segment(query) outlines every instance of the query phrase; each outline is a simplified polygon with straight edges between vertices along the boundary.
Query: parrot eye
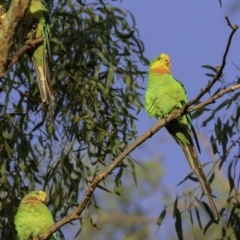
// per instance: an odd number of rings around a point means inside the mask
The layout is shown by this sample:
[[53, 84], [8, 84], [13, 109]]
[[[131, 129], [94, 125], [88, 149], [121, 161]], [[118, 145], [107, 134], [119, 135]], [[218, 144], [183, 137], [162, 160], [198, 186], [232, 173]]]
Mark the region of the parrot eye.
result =
[[160, 58], [159, 56], [157, 60], [160, 60]]

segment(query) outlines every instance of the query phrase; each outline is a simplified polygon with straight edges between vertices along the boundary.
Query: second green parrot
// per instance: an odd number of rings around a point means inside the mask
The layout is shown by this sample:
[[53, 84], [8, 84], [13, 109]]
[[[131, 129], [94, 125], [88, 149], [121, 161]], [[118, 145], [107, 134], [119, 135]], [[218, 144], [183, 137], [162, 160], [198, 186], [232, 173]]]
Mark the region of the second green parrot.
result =
[[[155, 117], [160, 120], [168, 114], [175, 110], [180, 109], [187, 103], [187, 96], [183, 84], [176, 79], [171, 74], [171, 70], [170, 57], [166, 54], [163, 53], [152, 60], [149, 67], [148, 74], [148, 82], [145, 97], [145, 107], [150, 117]], [[212, 191], [205, 175], [202, 169], [200, 161], [192, 140], [191, 134], [191, 130], [195, 138], [199, 152], [200, 150], [196, 134], [191, 121], [191, 114], [187, 114], [179, 118], [173, 120], [166, 124], [166, 128], [175, 140], [181, 147], [193, 172], [195, 173], [204, 193], [208, 197], [212, 210], [215, 221], [219, 219], [219, 214], [211, 195]]]
[[[29, 236], [36, 237], [41, 234], [47, 231], [50, 226], [54, 224], [54, 221], [50, 211], [44, 203], [46, 199], [46, 193], [40, 190], [36, 191], [32, 191], [25, 196], [20, 203], [17, 213], [14, 218], [14, 222], [17, 233], [18, 240], [28, 240]], [[55, 233], [47, 239], [49, 240], [56, 240], [56, 235]]]
[[40, 38], [44, 36], [44, 42], [32, 51], [31, 50], [27, 52], [32, 62], [35, 69], [42, 101], [48, 104], [52, 103], [54, 98], [51, 83], [48, 61], [50, 54], [49, 40], [50, 36], [50, 28], [48, 18], [48, 10], [46, 6], [43, 1], [39, 0], [32, 0], [30, 6], [27, 11], [25, 17], [21, 21], [17, 32], [17, 36], [21, 44], [24, 44], [26, 40], [31, 40]]

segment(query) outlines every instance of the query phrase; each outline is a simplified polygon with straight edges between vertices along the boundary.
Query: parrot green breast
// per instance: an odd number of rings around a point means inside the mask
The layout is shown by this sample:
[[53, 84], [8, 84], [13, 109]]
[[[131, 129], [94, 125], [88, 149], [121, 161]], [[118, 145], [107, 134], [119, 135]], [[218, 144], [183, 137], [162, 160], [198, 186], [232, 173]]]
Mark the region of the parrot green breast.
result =
[[31, 37], [30, 33], [34, 25], [35, 23], [36, 25], [36, 38], [40, 38], [40, 37], [44, 36], [44, 28], [46, 23], [45, 20], [45, 15], [44, 11], [46, 11], [44, 6], [40, 0], [32, 0], [31, 3], [31, 4], [28, 9], [25, 16], [22, 20], [19, 27], [18, 37], [21, 43], [23, 43]]
[[[46, 232], [50, 226], [54, 223], [53, 218], [48, 208], [42, 203], [38, 201], [32, 201], [27, 203], [24, 203], [24, 202], [20, 204], [19, 208], [14, 220], [15, 225], [17, 232], [18, 240], [27, 240], [30, 234], [32, 234], [34, 238], [35, 237], [36, 237], [40, 234]], [[54, 234], [47, 240], [54, 240], [56, 239], [56, 235]]]
[[171, 112], [175, 109], [182, 108], [185, 103], [187, 102], [187, 98], [185, 90], [183, 86], [180, 82], [173, 78], [171, 74], [160, 74], [149, 72], [148, 81], [145, 97], [145, 107], [150, 117], [155, 117], [159, 119], [163, 118], [163, 117]]
[[[146, 110], [150, 117], [155, 117], [158, 119], [162, 118], [173, 111], [181, 108], [186, 104], [187, 100], [187, 95], [182, 83], [177, 80], [173, 78], [171, 74], [160, 74], [149, 72], [148, 81], [145, 97], [145, 106]], [[185, 145], [190, 144], [191, 140], [188, 136], [189, 136], [189, 132], [190, 126], [188, 120], [186, 116], [182, 116], [181, 118], [175, 119], [167, 124], [166, 126], [168, 130], [175, 139], [179, 141]]]

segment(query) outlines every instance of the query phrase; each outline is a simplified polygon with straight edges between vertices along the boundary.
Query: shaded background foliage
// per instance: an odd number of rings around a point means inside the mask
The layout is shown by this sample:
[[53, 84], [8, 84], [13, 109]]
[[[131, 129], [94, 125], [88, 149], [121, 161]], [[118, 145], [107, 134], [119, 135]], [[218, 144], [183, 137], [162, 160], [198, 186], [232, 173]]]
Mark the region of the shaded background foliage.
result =
[[[1, 135], [0, 144], [1, 142], [0, 155], [2, 160], [0, 164], [1, 174], [0, 183], [2, 187], [0, 191], [1, 204], [0, 211], [1, 239], [8, 239], [12, 237], [11, 233], [13, 229], [13, 218], [18, 202], [30, 189], [42, 188], [49, 193], [49, 206], [52, 207], [55, 219], [65, 216], [78, 201], [95, 175], [115, 158], [137, 135], [135, 123], [136, 115], [142, 106], [140, 98], [141, 84], [147, 72], [140, 70], [136, 63], [148, 64], [148, 60], [144, 56], [144, 45], [138, 36], [138, 31], [135, 27], [134, 17], [129, 13], [100, 1], [95, 1], [91, 3], [70, 1], [60, 1], [56, 3], [48, 0], [49, 9], [51, 9], [51, 29], [52, 33], [51, 44], [52, 53], [51, 68], [53, 75], [52, 84], [55, 96], [54, 112], [55, 124], [54, 129], [47, 118], [46, 107], [42, 104], [32, 68], [26, 56], [22, 57], [21, 61], [8, 72], [2, 80]], [[128, 167], [134, 173], [134, 162], [130, 157], [116, 170], [120, 173], [115, 175], [113, 191], [117, 191], [121, 183], [122, 172]], [[131, 17], [132, 23], [126, 20], [127, 15]], [[89, 206], [96, 203], [94, 197], [93, 198]], [[16, 43], [14, 50], [21, 46]], [[11, 208], [14, 201], [15, 207]]]
[[[51, 66], [55, 99], [54, 110], [55, 125], [53, 129], [46, 114], [46, 107], [42, 104], [32, 67], [25, 55], [2, 79], [0, 105], [0, 231], [1, 239], [15, 239], [13, 219], [20, 199], [31, 189], [44, 189], [48, 194], [48, 204], [56, 220], [66, 215], [81, 199], [93, 178], [135, 139], [137, 135], [136, 122], [138, 113], [142, 107], [142, 85], [147, 73], [139, 68], [139, 64], [148, 65], [148, 61], [144, 56], [144, 45], [139, 36], [134, 17], [131, 13], [112, 6], [103, 1], [70, 1], [47, 1], [51, 13], [50, 17], [52, 33], [51, 44], [52, 53]], [[149, 224], [154, 225], [158, 219], [141, 219], [146, 213], [139, 203], [133, 203], [135, 199], [150, 196], [158, 184], [158, 179], [162, 170], [156, 162], [151, 163], [151, 173], [136, 172], [134, 159], [129, 156], [109, 177], [102, 182], [91, 199], [84, 214], [84, 219], [80, 221], [79, 235], [76, 239], [84, 236], [88, 238], [109, 239], [151, 239]], [[199, 237], [204, 232], [210, 232], [210, 236], [220, 232], [223, 239], [239, 236], [238, 197], [239, 179], [238, 154], [229, 152], [230, 146], [237, 152], [239, 147], [238, 119], [239, 115], [238, 92], [233, 92], [215, 104], [193, 113], [194, 117], [203, 116], [204, 120], [199, 126], [212, 125], [211, 143], [214, 153], [220, 156], [216, 164], [221, 170], [227, 159], [231, 159], [227, 170], [230, 192], [228, 197], [224, 196], [225, 207], [219, 208], [227, 219], [223, 225], [214, 225], [211, 221], [204, 223], [198, 208], [189, 208], [180, 200], [188, 197], [176, 198], [174, 206], [175, 220], [175, 229], [180, 240], [183, 229], [186, 237], [187, 228], [185, 223], [189, 223]], [[113, 215], [125, 221], [115, 224], [112, 216], [102, 212], [99, 205], [110, 208], [109, 194], [113, 193], [120, 196], [115, 206], [123, 215]], [[238, 78], [229, 82], [224, 76], [218, 85], [210, 91], [209, 96], [229, 86], [239, 82]], [[142, 191], [140, 196], [134, 196], [134, 189], [127, 185], [131, 182], [140, 182]], [[207, 76], [212, 77], [216, 67], [205, 65]], [[165, 219], [165, 209], [169, 213], [169, 205], [164, 208], [158, 220], [159, 226]], [[101, 223], [104, 230], [104, 237], [100, 238], [98, 227]], [[10, 56], [20, 47], [16, 40]], [[99, 199], [99, 191], [103, 191], [107, 198]], [[160, 185], [162, 191], [169, 192], [164, 185]], [[62, 232], [58, 232], [60, 239], [65, 237]], [[212, 182], [215, 175], [210, 171]], [[104, 217], [107, 224], [99, 220]], [[167, 203], [175, 200], [167, 198]], [[6, 0], [6, 9], [10, 3]], [[137, 214], [129, 217], [129, 213]]]

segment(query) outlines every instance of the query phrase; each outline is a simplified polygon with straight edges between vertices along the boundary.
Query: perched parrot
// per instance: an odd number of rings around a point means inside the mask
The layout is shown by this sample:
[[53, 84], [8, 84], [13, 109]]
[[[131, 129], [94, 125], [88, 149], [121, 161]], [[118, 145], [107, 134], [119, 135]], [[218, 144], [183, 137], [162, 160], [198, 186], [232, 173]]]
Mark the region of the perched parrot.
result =
[[[32, 191], [25, 196], [20, 203], [17, 213], [14, 218], [14, 222], [17, 232], [18, 240], [28, 240], [29, 236], [36, 237], [41, 234], [47, 231], [50, 226], [54, 223], [53, 217], [52, 217], [51, 213], [44, 203], [46, 199], [46, 193], [40, 190]], [[47, 240], [56, 240], [56, 235], [55, 233]]]
[[30, 6], [27, 11], [24, 17], [21, 21], [18, 28], [17, 35], [20, 43], [23, 44], [28, 40], [38, 39], [39, 38], [44, 37], [44, 42], [42, 43], [36, 48], [27, 52], [28, 55], [32, 62], [35, 69], [42, 101], [47, 103], [48, 105], [52, 103], [54, 99], [51, 83], [50, 73], [48, 64], [48, 60], [50, 57], [50, 49], [49, 44], [50, 32], [50, 28], [48, 18], [48, 10], [46, 6], [43, 1], [39, 0], [32, 0]]
[[[145, 98], [145, 108], [150, 117], [155, 117], [160, 120], [168, 114], [177, 109], [181, 109], [187, 102], [187, 96], [183, 84], [173, 77], [171, 73], [170, 57], [166, 54], [163, 53], [152, 60], [148, 70], [148, 80]], [[186, 114], [186, 115], [168, 122], [166, 126], [167, 130], [175, 140], [181, 147], [193, 172], [195, 173], [204, 193], [208, 198], [212, 209], [215, 221], [219, 219], [219, 214], [211, 195], [212, 191], [205, 175], [202, 169], [200, 161], [192, 140], [191, 130], [193, 134], [199, 151], [200, 151], [196, 133], [193, 127], [190, 114]]]

